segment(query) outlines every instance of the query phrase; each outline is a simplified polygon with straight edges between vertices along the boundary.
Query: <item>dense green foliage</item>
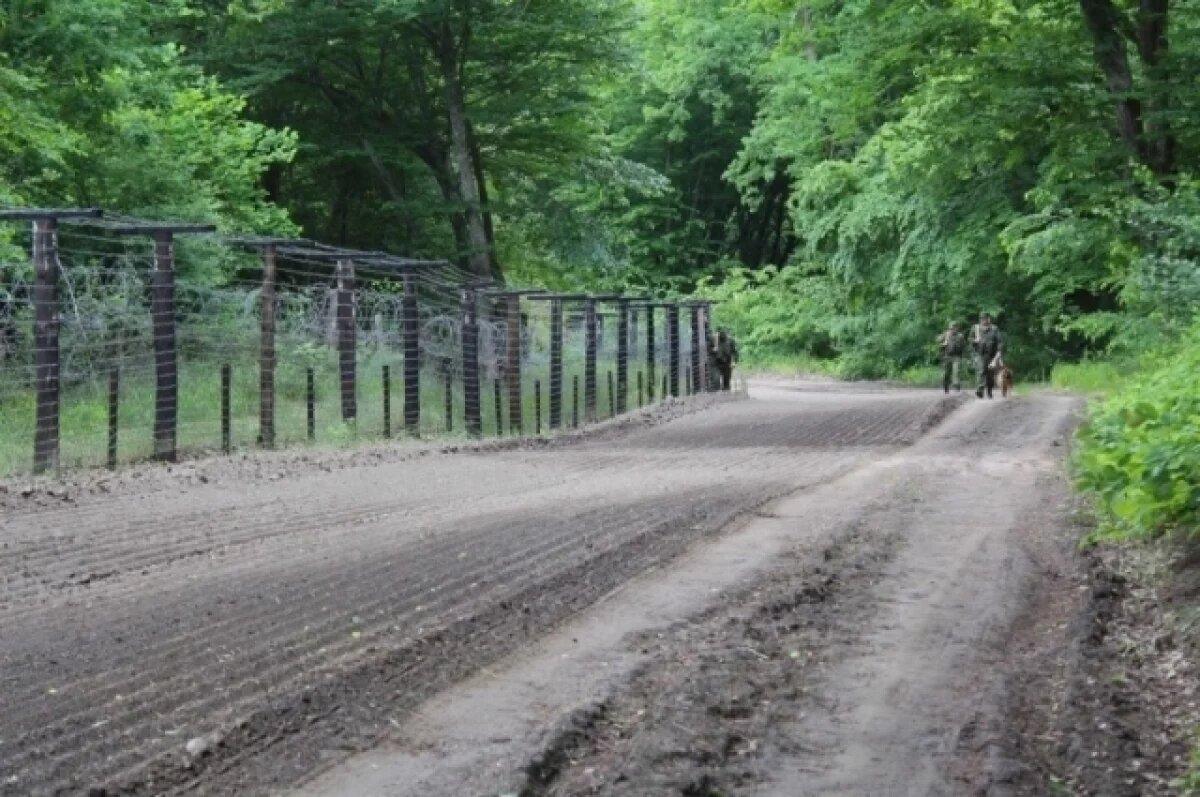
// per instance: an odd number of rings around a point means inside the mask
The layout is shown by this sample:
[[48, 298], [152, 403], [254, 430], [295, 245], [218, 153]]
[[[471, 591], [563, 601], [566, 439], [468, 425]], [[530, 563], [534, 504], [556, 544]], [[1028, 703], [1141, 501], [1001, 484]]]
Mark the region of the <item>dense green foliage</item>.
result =
[[1107, 399], [1093, 407], [1083, 432], [1076, 462], [1081, 485], [1099, 498], [1111, 531], [1123, 536], [1154, 536], [1175, 529], [1185, 529], [1200, 536], [1200, 484], [1195, 476], [1200, 472], [1200, 324], [1172, 349], [1153, 359], [1160, 363], [1114, 391]]
[[218, 222], [230, 229], [291, 229], [285, 210], [269, 202], [257, 180], [270, 165], [289, 161], [295, 149], [294, 134], [268, 127], [246, 117], [244, 99], [228, 91], [187, 60], [168, 32], [172, 25], [193, 12], [184, 0], [161, 2], [146, 0], [11, 0], [0, 6], [0, 201], [38, 206], [102, 205], [125, 213]]
[[0, 198], [31, 204], [102, 204], [124, 212], [217, 220], [228, 228], [297, 229], [330, 242], [454, 258], [476, 274], [559, 287], [689, 292], [700, 285], [754, 356], [826, 358], [849, 376], [896, 373], [931, 361], [933, 336], [948, 321], [996, 311], [1008, 333], [1010, 358], [1023, 376], [1046, 373], [1054, 362], [1105, 353], [1128, 357], [1188, 327], [1200, 298], [1200, 187], [1190, 170], [1200, 154], [1200, 132], [1187, 122], [1200, 110], [1200, 16], [1188, 0], [615, 0], [9, 0], [0, 10]]
[[932, 337], [947, 320], [996, 310], [1009, 334], [1011, 356], [1023, 374], [1044, 373], [1053, 362], [1113, 350], [1132, 351], [1187, 326], [1200, 294], [1197, 183], [1188, 170], [1200, 152], [1196, 126], [1200, 17], [1182, 0], [648, 0], [93, 0], [10, 0], [0, 13], [0, 197], [32, 204], [103, 204], [126, 212], [214, 219], [230, 227], [288, 229], [337, 243], [454, 257], [475, 273], [564, 287], [689, 291], [702, 283], [751, 350], [839, 359], [846, 374], [885, 374], [929, 361]]

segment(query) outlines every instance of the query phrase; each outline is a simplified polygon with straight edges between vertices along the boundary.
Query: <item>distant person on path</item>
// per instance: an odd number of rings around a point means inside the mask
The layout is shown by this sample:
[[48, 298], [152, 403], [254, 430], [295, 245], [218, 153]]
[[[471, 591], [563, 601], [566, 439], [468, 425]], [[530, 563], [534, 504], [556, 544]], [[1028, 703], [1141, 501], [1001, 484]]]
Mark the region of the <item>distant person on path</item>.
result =
[[717, 333], [714, 358], [721, 380], [721, 389], [725, 391], [731, 390], [732, 380], [732, 370], [737, 361], [738, 353], [736, 342], [725, 328], [719, 328]]
[[961, 389], [961, 374], [963, 361], [966, 351], [966, 337], [961, 331], [959, 322], [951, 322], [943, 334], [939, 337], [938, 341], [943, 367], [943, 387], [945, 393], [949, 393], [951, 384], [956, 392]]
[[985, 312], [980, 314], [979, 323], [972, 328], [971, 343], [974, 353], [980, 381], [975, 393], [978, 398], [983, 398], [986, 391], [987, 398], [992, 398], [995, 384], [995, 373], [992, 365], [1003, 348], [1003, 341], [999, 329], [993, 324], [991, 315]]

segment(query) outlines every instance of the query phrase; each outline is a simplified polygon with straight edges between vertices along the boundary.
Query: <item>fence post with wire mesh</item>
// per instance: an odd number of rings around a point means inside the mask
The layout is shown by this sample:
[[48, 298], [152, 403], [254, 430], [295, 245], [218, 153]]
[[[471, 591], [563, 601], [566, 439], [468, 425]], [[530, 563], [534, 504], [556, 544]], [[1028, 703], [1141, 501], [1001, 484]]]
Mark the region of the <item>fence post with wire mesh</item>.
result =
[[594, 423], [597, 419], [597, 359], [598, 337], [599, 333], [596, 300], [590, 297], [585, 301], [584, 309], [585, 339], [584, 389], [584, 415], [586, 423]]
[[507, 383], [509, 410], [509, 424], [510, 432], [518, 435], [522, 434], [522, 384], [521, 361], [522, 328], [520, 306], [520, 295], [511, 294], [507, 297], [506, 308], [506, 357], [505, 378]]
[[[57, 292], [60, 273], [57, 230], [59, 219], [97, 218], [101, 213], [97, 208], [85, 209], [0, 209], [0, 221], [26, 221], [32, 223], [32, 240], [31, 244], [34, 279], [32, 292], [33, 318], [34, 446], [33, 471], [39, 473], [58, 468], [61, 454], [61, 382], [60, 317]], [[7, 309], [4, 329], [0, 329], [0, 366], [9, 355], [10, 336], [15, 340], [16, 336], [12, 291], [5, 291]]]
[[680, 396], [681, 361], [680, 356], [680, 306], [675, 303], [669, 303], [667, 307], [667, 325], [669, 364], [668, 368], [669, 386], [669, 395], [676, 397]]
[[535, 380], [535, 393], [534, 400], [535, 408], [535, 434], [540, 437], [542, 430], [542, 388], [540, 380]]
[[382, 367], [382, 388], [383, 438], [390, 439], [392, 435], [391, 430], [391, 389], [390, 366], [385, 363]]
[[354, 424], [357, 419], [357, 352], [354, 298], [354, 261], [350, 259], [337, 259], [336, 264], [337, 289], [336, 294], [336, 329], [339, 365], [341, 408], [343, 421], [348, 424]]
[[409, 272], [403, 275], [403, 298], [401, 303], [404, 363], [404, 412], [406, 433], [415, 437], [419, 435], [420, 419], [420, 364], [419, 341], [419, 311], [416, 293], [415, 277]]
[[477, 321], [477, 295], [474, 289], [468, 288], [462, 291], [462, 329], [461, 333], [464, 400], [464, 424], [467, 434], [473, 437], [479, 437], [482, 433], [482, 424], [479, 355], [479, 329]]
[[529, 299], [537, 301], [549, 301], [549, 428], [553, 431], [562, 427], [562, 403], [564, 364], [564, 302], [585, 299], [586, 295], [536, 293], [529, 295]]
[[622, 297], [617, 300], [617, 358], [616, 399], [615, 414], [624, 414], [627, 410], [629, 387], [628, 381], [629, 347], [629, 299]]
[[[626, 412], [634, 398], [628, 362], [637, 357], [638, 403], [657, 390], [669, 341], [648, 302], [622, 295], [561, 294], [492, 288], [448, 261], [420, 261], [289, 238], [216, 236], [213, 226], [103, 216], [60, 221], [56, 211], [0, 210], [0, 221], [21, 221], [25, 229], [6, 230], [0, 244], [0, 425], [0, 476], [30, 469], [28, 441], [33, 441], [34, 471], [66, 466], [102, 466], [149, 458], [172, 460], [191, 453], [249, 446], [278, 447], [304, 441], [330, 444], [392, 435], [392, 367], [403, 357], [403, 429], [414, 437], [426, 430], [451, 433], [461, 411], [468, 434], [504, 434], [597, 420], [600, 402], [610, 416]], [[646, 307], [646, 352], [641, 351], [642, 306]], [[571, 406], [564, 408], [564, 388], [572, 388]], [[489, 380], [492, 406], [483, 409]], [[532, 386], [536, 407], [523, 396]], [[437, 417], [444, 399], [445, 424]], [[49, 224], [28, 224], [49, 215]]]
[[33, 220], [33, 253], [35, 281], [33, 294], [36, 403], [36, 425], [34, 451], [34, 472], [39, 473], [58, 468], [60, 451], [60, 380], [59, 315], [57, 294], [58, 274], [57, 233], [57, 219], [52, 216]]
[[215, 225], [193, 224], [170, 224], [135, 220], [102, 225], [119, 236], [149, 237], [153, 243], [153, 264], [151, 274], [151, 331], [153, 344], [155, 381], [153, 456], [158, 461], [175, 462], [178, 458], [179, 365], [177, 344], [175, 235], [180, 234], [215, 232]]
[[108, 411], [107, 415], [108, 425], [107, 454], [106, 465], [109, 470], [116, 470], [118, 463], [119, 423], [119, 407], [120, 375], [119, 368], [113, 366], [109, 371], [108, 394]]
[[657, 355], [656, 344], [655, 314], [656, 308], [653, 304], [647, 304], [645, 308], [646, 312], [646, 366], [648, 391], [647, 395], [648, 401], [652, 403], [655, 399], [656, 377], [656, 359]]

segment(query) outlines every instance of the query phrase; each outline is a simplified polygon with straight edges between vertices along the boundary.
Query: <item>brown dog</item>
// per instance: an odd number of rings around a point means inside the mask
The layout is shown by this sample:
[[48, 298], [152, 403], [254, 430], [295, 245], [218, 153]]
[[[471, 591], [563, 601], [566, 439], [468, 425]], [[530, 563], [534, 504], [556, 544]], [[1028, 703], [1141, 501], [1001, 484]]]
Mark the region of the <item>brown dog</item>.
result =
[[1002, 397], [1007, 397], [1012, 389], [1014, 377], [1012, 369], [1006, 365], [1002, 365], [997, 369], [996, 376], [996, 381], [1001, 393]]

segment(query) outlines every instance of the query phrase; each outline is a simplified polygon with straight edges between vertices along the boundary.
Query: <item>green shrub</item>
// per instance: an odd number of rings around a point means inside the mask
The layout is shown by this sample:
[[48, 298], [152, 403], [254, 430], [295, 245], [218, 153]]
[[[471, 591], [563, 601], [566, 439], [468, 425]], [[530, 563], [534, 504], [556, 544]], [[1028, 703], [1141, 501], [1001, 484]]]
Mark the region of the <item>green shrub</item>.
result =
[[1152, 538], [1172, 529], [1188, 529], [1192, 535], [1200, 535], [1200, 323], [1175, 348], [1147, 361], [1159, 363], [1091, 407], [1088, 420], [1080, 432], [1081, 444], [1074, 462], [1080, 486], [1097, 497], [1106, 521], [1100, 533], [1107, 536]]

